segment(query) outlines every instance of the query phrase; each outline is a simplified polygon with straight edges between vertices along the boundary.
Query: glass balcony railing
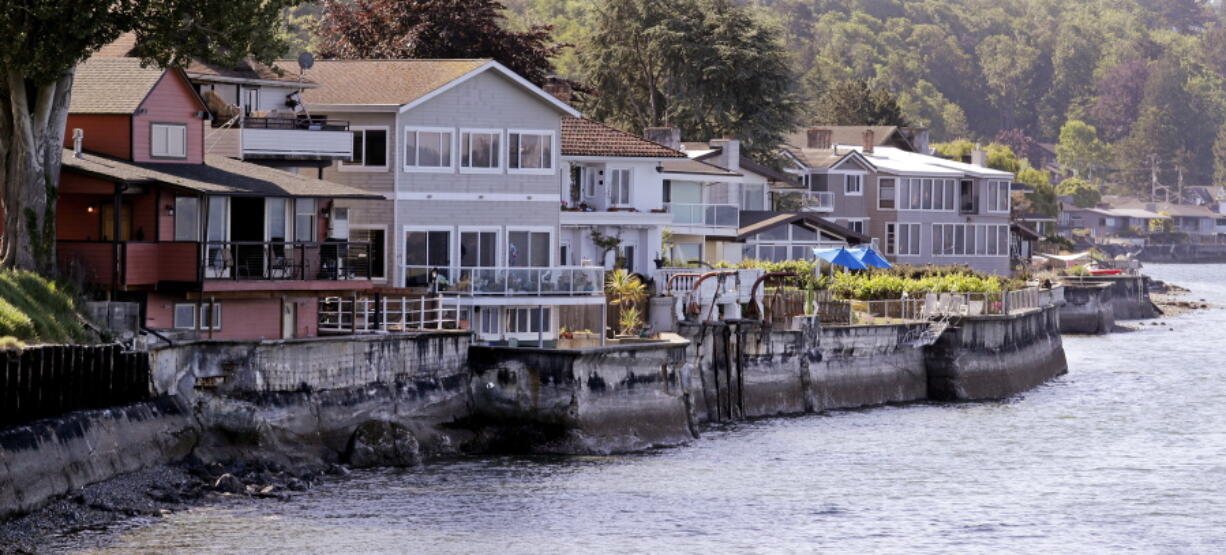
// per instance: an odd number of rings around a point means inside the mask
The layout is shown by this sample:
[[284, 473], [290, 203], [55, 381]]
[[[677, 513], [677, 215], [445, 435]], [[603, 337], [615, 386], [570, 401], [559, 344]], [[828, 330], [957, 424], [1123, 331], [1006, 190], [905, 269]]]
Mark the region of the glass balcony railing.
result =
[[803, 206], [805, 210], [816, 212], [830, 212], [834, 210], [835, 204], [834, 194], [832, 192], [814, 191], [805, 195], [803, 199]]
[[688, 225], [710, 227], [739, 227], [739, 206], [732, 204], [702, 204], [668, 203], [668, 211], [673, 214], [673, 223], [679, 225]]
[[406, 266], [407, 286], [424, 286], [436, 289], [439, 293], [480, 296], [582, 296], [603, 295], [605, 268], [584, 266], [532, 267], [442, 267]]

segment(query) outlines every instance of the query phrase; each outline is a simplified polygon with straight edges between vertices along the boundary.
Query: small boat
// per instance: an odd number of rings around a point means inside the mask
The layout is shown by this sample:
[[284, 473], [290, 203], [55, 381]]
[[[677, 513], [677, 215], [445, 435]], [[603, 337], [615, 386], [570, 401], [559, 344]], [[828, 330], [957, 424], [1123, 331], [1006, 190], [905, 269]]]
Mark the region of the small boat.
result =
[[1090, 274], [1095, 276], [1118, 275], [1122, 274], [1124, 270], [1118, 269], [1108, 269], [1104, 268], [1102, 269], [1091, 269]]

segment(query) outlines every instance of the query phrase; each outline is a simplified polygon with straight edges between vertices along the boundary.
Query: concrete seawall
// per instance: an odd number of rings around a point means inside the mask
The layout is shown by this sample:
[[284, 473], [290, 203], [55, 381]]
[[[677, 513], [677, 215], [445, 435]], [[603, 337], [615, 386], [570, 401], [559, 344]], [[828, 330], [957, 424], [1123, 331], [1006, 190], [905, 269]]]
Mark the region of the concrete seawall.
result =
[[162, 397], [154, 400], [110, 409], [81, 411], [0, 431], [0, 519], [37, 508], [51, 498], [92, 483], [184, 457], [192, 451], [198, 439], [198, 431], [187, 408], [176, 398]]
[[472, 373], [472, 416], [483, 432], [496, 434], [487, 440], [498, 445], [508, 437], [519, 438], [530, 437], [532, 451], [566, 453], [607, 453], [633, 451], [661, 445], [674, 445], [691, 439], [694, 433], [683, 378], [688, 371], [685, 358], [686, 341], [678, 338], [668, 342], [573, 350], [547, 350], [498, 347], [472, 347], [469, 362]]
[[1148, 292], [1149, 277], [1145, 276], [1095, 276], [1087, 277], [1073, 276], [1060, 278], [1063, 283], [1067, 285], [1086, 285], [1094, 283], [1104, 283], [1109, 285], [1109, 289], [1104, 300], [1109, 300], [1112, 306], [1114, 320], [1134, 320], [1156, 318], [1161, 314], [1150, 298]]
[[1017, 315], [962, 318], [934, 344], [925, 350], [928, 399], [943, 401], [967, 401], [1002, 399], [1028, 390], [1068, 371], [1059, 329], [1060, 314], [1056, 308], [1031, 310]]
[[1112, 285], [1107, 283], [1080, 283], [1078, 284], [1065, 284], [1064, 289], [1065, 304], [1060, 310], [1060, 332], [1071, 334], [1109, 334], [1115, 326], [1114, 304], [1112, 300]]

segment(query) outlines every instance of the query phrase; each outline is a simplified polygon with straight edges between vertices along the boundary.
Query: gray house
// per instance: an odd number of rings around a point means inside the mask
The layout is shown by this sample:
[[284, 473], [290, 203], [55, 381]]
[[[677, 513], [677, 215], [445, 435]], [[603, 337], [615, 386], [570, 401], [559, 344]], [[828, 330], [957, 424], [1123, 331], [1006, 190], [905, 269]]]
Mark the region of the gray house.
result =
[[546, 342], [557, 338], [558, 307], [570, 305], [603, 304], [603, 268], [563, 266], [559, 257], [560, 218], [563, 184], [569, 181], [559, 155], [562, 118], [580, 116], [576, 110], [492, 60], [347, 60], [318, 62], [305, 76], [320, 86], [302, 92], [306, 107], [313, 116], [349, 120], [353, 138], [353, 160], [341, 161], [323, 171], [323, 178], [385, 194], [395, 201], [339, 201], [330, 207], [333, 225], [346, 227], [348, 236], [383, 246], [377, 279], [386, 287], [439, 291], [457, 305], [480, 339], [488, 341]]

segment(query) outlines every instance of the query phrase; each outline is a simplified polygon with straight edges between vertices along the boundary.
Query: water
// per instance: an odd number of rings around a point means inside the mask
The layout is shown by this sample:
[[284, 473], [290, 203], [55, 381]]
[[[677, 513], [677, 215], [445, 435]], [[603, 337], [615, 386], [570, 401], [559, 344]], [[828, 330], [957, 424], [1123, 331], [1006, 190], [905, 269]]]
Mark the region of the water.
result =
[[[439, 553], [660, 552], [1081, 552], [1091, 551], [1218, 552], [1226, 548], [1226, 385], [1219, 347], [1226, 338], [1226, 309], [1194, 312], [1135, 333], [1065, 339], [1071, 373], [1028, 394], [1000, 403], [895, 407], [754, 422], [707, 433], [691, 446], [631, 456], [553, 459], [498, 458], [431, 466], [423, 470], [363, 472], [325, 484], [291, 502], [255, 501], [189, 511], [158, 520], [138, 520], [100, 534], [64, 538], [53, 548], [79, 550], [219, 552], [256, 551], [332, 553], [375, 552]], [[1192, 289], [1192, 297], [1226, 305], [1226, 266], [1150, 266], [1148, 273]]]

